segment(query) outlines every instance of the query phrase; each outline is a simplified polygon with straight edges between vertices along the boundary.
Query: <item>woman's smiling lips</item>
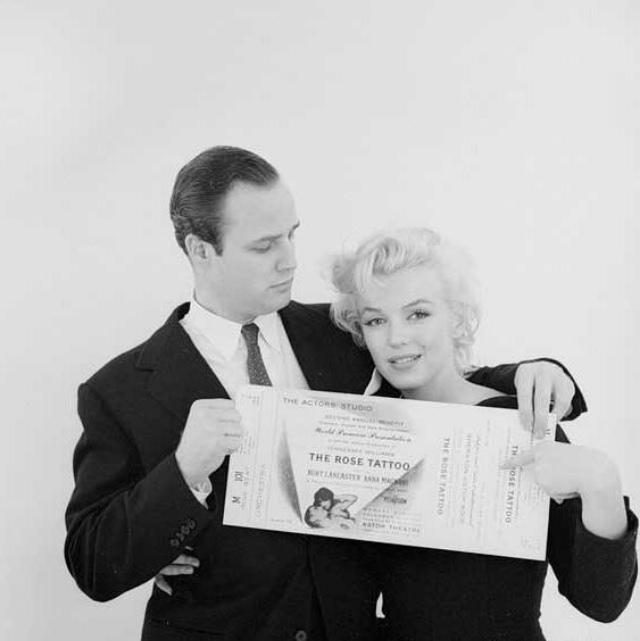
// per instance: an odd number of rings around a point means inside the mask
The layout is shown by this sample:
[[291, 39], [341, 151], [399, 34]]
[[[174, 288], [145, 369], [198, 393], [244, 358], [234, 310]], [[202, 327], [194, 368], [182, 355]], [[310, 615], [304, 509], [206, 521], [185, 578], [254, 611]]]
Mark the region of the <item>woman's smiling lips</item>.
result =
[[396, 369], [408, 369], [412, 367], [416, 361], [423, 357], [421, 354], [406, 354], [404, 355], [394, 356], [387, 359], [389, 364]]

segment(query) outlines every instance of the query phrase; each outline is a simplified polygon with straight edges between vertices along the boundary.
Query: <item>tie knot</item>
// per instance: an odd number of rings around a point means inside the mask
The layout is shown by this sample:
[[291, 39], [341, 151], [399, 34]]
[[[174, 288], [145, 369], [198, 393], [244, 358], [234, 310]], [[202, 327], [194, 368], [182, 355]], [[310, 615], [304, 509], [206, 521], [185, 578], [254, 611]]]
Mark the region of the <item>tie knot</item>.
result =
[[242, 326], [241, 332], [247, 344], [251, 346], [257, 345], [258, 341], [259, 328], [255, 323], [251, 323]]

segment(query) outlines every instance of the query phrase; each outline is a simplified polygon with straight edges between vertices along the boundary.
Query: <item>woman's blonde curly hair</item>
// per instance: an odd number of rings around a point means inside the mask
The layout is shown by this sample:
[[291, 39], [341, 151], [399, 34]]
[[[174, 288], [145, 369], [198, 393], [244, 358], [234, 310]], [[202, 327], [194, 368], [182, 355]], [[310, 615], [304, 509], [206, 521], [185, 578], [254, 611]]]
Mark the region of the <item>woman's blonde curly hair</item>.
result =
[[442, 280], [447, 303], [455, 318], [454, 342], [457, 368], [464, 374], [470, 370], [471, 351], [480, 318], [480, 310], [477, 281], [474, 277], [470, 258], [464, 251], [442, 239], [438, 234], [427, 228], [405, 228], [396, 230], [378, 233], [367, 239], [353, 252], [346, 252], [333, 258], [330, 270], [331, 282], [339, 294], [331, 307], [332, 319], [338, 327], [351, 333], [357, 345], [364, 346], [364, 339], [357, 306], [357, 296], [362, 293], [370, 282], [380, 276], [390, 275], [409, 268], [425, 265], [432, 266]]

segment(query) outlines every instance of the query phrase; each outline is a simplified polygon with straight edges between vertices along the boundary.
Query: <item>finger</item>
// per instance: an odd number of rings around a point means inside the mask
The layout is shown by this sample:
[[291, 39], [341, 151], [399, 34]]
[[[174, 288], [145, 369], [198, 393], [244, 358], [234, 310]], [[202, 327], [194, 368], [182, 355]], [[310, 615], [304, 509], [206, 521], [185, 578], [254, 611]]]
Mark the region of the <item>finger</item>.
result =
[[552, 404], [553, 410], [557, 417], [558, 422], [562, 420], [570, 413], [574, 391], [574, 387], [572, 383], [571, 385], [556, 385], [552, 395]]
[[244, 429], [241, 423], [235, 420], [233, 421], [221, 421], [211, 427], [211, 432], [213, 432], [213, 436], [217, 436], [220, 438], [241, 439], [244, 433]]
[[230, 433], [226, 433], [218, 437], [218, 446], [227, 453], [231, 453], [237, 449], [241, 446], [244, 438], [240, 435]]
[[227, 453], [231, 454], [232, 453], [239, 449], [242, 444], [243, 440], [242, 438], [234, 437], [227, 437], [224, 444], [227, 450]]
[[154, 581], [156, 586], [161, 590], [167, 594], [171, 596], [172, 594], [172, 588], [166, 580], [162, 575], [157, 575]]
[[546, 433], [548, 422], [551, 397], [551, 385], [548, 379], [539, 377], [535, 384], [534, 393], [534, 436], [542, 439]]
[[193, 574], [195, 568], [191, 565], [183, 565], [171, 564], [165, 567], [159, 572], [165, 576], [175, 576], [182, 575]]
[[570, 492], [568, 493], [555, 493], [553, 496], [554, 499], [558, 498], [563, 500], [577, 498], [581, 495], [575, 492]]
[[198, 420], [201, 421], [205, 429], [220, 433], [226, 433], [224, 432], [234, 433], [242, 430], [241, 419], [234, 410], [234, 414], [228, 413], [204, 413], [198, 416]]
[[580, 494], [576, 493], [564, 493], [562, 494], [556, 494], [552, 496], [553, 500], [558, 504], [562, 504], [565, 500], [569, 499], [578, 498]]
[[525, 451], [508, 458], [500, 465], [500, 469], [509, 469], [526, 465], [530, 464], [535, 462], [535, 453], [533, 449], [529, 449]]
[[193, 402], [190, 409], [199, 408], [227, 409], [235, 409], [235, 403], [232, 399], [218, 398], [211, 399], [198, 399]]
[[231, 455], [238, 451], [240, 447], [240, 443], [236, 445], [231, 445], [227, 446], [226, 451], [226, 455]]
[[210, 412], [210, 415], [220, 422], [222, 422], [240, 425], [242, 421], [242, 415], [235, 408], [231, 408], [226, 410], [220, 411]]
[[240, 425], [225, 425], [222, 432], [223, 436], [232, 439], [242, 439], [244, 431]]
[[533, 387], [533, 375], [529, 368], [522, 369], [522, 365], [518, 371], [519, 376], [516, 376], [516, 387], [518, 407], [520, 421], [523, 427], [528, 430], [532, 429], [533, 410], [532, 409]]
[[172, 565], [187, 565], [197, 567], [199, 567], [200, 563], [199, 559], [195, 557], [189, 556], [185, 554], [181, 554], [173, 561]]

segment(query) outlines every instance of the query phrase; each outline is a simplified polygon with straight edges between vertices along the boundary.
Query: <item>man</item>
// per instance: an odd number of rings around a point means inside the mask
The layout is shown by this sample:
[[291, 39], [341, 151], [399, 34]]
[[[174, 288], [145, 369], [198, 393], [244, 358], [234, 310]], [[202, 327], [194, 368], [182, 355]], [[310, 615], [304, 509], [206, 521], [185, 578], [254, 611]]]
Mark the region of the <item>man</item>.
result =
[[[247, 382], [361, 394], [370, 380], [372, 365], [368, 355], [329, 322], [327, 305], [303, 305], [289, 300], [296, 263], [294, 240], [299, 222], [290, 192], [272, 165], [249, 151], [221, 146], [202, 153], [185, 166], [177, 176], [170, 208], [177, 240], [190, 261], [195, 279], [192, 303], [179, 306], [161, 328], [144, 343], [112, 360], [79, 388], [79, 412], [84, 429], [74, 455], [75, 488], [66, 513], [68, 532], [65, 550], [68, 567], [82, 590], [95, 600], [106, 601], [145, 582], [188, 555], [200, 560], [192, 575], [172, 578], [173, 595], [155, 588], [147, 606], [142, 636], [143, 640], [244, 639], [371, 639], [374, 634], [376, 587], [363, 569], [358, 542], [222, 526], [228, 454], [238, 447], [243, 430], [232, 400], [239, 385]], [[513, 393], [514, 373], [525, 418], [529, 422], [534, 404], [537, 423], [542, 426], [551, 400], [562, 416], [573, 401], [574, 414], [584, 410], [583, 398], [559, 366], [546, 362], [479, 370], [473, 380]]]

